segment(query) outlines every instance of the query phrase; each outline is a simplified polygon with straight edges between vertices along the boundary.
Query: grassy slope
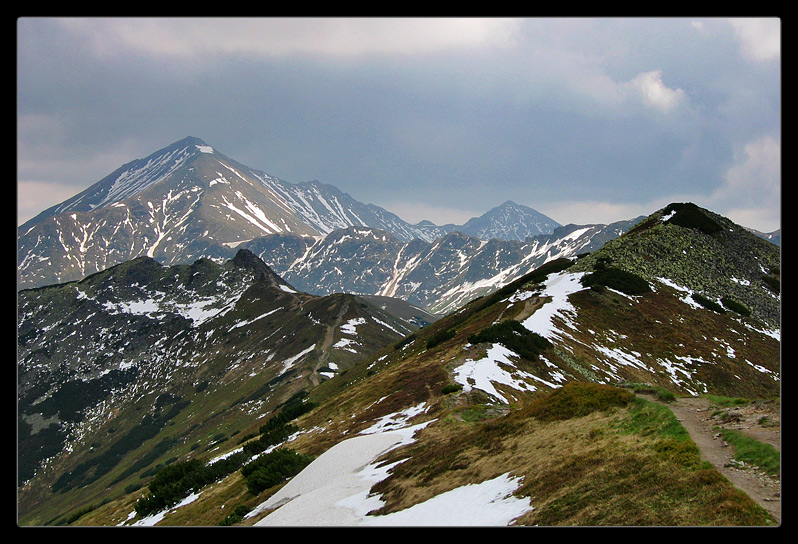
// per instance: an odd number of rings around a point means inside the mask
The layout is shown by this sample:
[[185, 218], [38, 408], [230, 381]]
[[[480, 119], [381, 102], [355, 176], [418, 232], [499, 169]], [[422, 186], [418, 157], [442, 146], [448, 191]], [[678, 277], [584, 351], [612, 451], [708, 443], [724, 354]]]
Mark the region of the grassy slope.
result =
[[[407, 459], [394, 470], [391, 477], [373, 487], [387, 503], [382, 513], [400, 510], [456, 487], [493, 478], [508, 471], [525, 479], [517, 494], [530, 497], [534, 509], [516, 522], [521, 525], [568, 526], [647, 525], [696, 526], [769, 525], [766, 513], [715, 471], [701, 463], [695, 446], [667, 407], [637, 399], [626, 390], [593, 384], [572, 384], [505, 415], [490, 412], [477, 406], [446, 408], [439, 404], [438, 419], [420, 434], [418, 442], [390, 453], [384, 461]], [[267, 490], [257, 498], [248, 493], [238, 472], [204, 491], [200, 499], [167, 518], [164, 525], [216, 525], [238, 505], [254, 507], [277, 489]], [[83, 517], [77, 523], [88, 525], [122, 521], [132, 509], [132, 498], [103, 506]], [[309, 451], [320, 448], [308, 438], [295, 445]]]
[[[397, 451], [387, 460], [409, 459], [395, 469], [392, 476], [374, 487], [388, 501], [381, 514], [402, 509], [458, 486], [489, 479], [508, 471], [525, 479], [517, 494], [530, 497], [534, 509], [516, 521], [521, 525], [605, 526], [610, 525], [765, 525], [769, 523], [765, 512], [713, 470], [704, 466], [694, 445], [669, 411], [617, 389], [607, 396], [600, 386], [592, 384], [585, 388], [566, 387], [551, 396], [565, 398], [564, 403], [546, 399], [506, 416], [474, 423], [450, 416], [424, 433], [419, 442], [403, 451]], [[595, 401], [586, 415], [575, 415], [561, 408], [580, 404], [586, 400]], [[554, 411], [541, 408], [553, 405]]]
[[[416, 443], [391, 453], [389, 460], [406, 459], [389, 478], [375, 487], [387, 502], [385, 512], [405, 508], [457, 486], [486, 480], [509, 471], [525, 478], [519, 493], [529, 496], [535, 509], [518, 521], [530, 525], [768, 525], [767, 514], [715, 471], [700, 462], [696, 448], [668, 409], [636, 399], [626, 391], [596, 385], [540, 391], [530, 397], [518, 397], [512, 405], [492, 405], [480, 392], [442, 394], [443, 387], [451, 382], [448, 371], [473, 354], [464, 349], [468, 338], [500, 318], [514, 317], [530, 308], [496, 303], [533, 278], [527, 277], [493, 296], [484, 298], [416, 333], [409, 342], [388, 347], [374, 357], [316, 388], [310, 397], [321, 406], [296, 422], [304, 429], [320, 429], [297, 438], [291, 446], [304, 453], [317, 456], [337, 442], [369, 425], [376, 418], [424, 402], [430, 407], [423, 419], [437, 419], [420, 434]], [[589, 330], [576, 333], [567, 348], [547, 352], [546, 357], [579, 382], [619, 372], [599, 359], [596, 338], [624, 338], [625, 349], [646, 354], [653, 360], [665, 356], [696, 357], [705, 361], [697, 366], [688, 389], [702, 385], [714, 394], [771, 399], [779, 393], [779, 382], [769, 375], [779, 371], [780, 342], [751, 333], [740, 317], [700, 310], [680, 315], [684, 305], [667, 287], [633, 300], [607, 290], [585, 291], [572, 298]], [[238, 504], [256, 506], [277, 489], [264, 491], [259, 497], [248, 495], [238, 473], [216, 485], [198, 502], [184, 508], [164, 524], [217, 524]], [[622, 369], [615, 382], [646, 381], [684, 394], [684, 389], [666, 373], [648, 374], [633, 367]], [[107, 524], [132, 510], [130, 496], [84, 516], [77, 523]], [[427, 341], [445, 330], [454, 336], [428, 349]], [[588, 406], [584, 413], [567, 411], [573, 406]], [[769, 370], [768, 374], [755, 369], [755, 364]]]

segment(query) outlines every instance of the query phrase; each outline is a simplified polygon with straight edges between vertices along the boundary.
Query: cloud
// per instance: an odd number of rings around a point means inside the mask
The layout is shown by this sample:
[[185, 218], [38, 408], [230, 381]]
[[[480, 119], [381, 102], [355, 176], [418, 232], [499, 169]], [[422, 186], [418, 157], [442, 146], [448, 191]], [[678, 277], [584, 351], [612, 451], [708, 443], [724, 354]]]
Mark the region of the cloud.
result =
[[98, 57], [106, 57], [125, 51], [137, 51], [155, 56], [164, 55], [186, 58], [233, 54], [245, 54], [271, 57], [298, 54], [308, 54], [326, 57], [395, 54], [414, 54], [472, 47], [494, 46], [505, 47], [513, 42], [520, 20], [492, 18], [330, 18], [157, 18], [59, 19], [63, 28], [83, 37]]
[[735, 161], [726, 173], [723, 185], [712, 194], [710, 200], [711, 205], [723, 210], [732, 219], [741, 224], [767, 232], [775, 230], [780, 227], [781, 181], [781, 147], [780, 138], [768, 135], [744, 144], [742, 149], [735, 154]]
[[767, 135], [746, 144], [741, 151], [737, 153], [735, 163], [728, 171], [726, 175], [727, 184], [721, 192], [750, 197], [764, 192], [767, 198], [778, 194], [781, 176], [781, 146], [779, 138]]
[[734, 162], [726, 172], [721, 186], [707, 195], [697, 188], [689, 193], [672, 193], [652, 199], [629, 203], [617, 203], [599, 200], [575, 200], [549, 203], [545, 205], [535, 206], [539, 211], [560, 222], [577, 222], [581, 224], [597, 223], [604, 224], [650, 214], [674, 202], [691, 202], [727, 217], [737, 224], [764, 232], [771, 232], [780, 229], [781, 186], [781, 147], [780, 138], [768, 135], [749, 142], [736, 152]]
[[758, 18], [754, 19], [731, 19], [730, 23], [734, 27], [743, 55], [750, 60], [759, 61], [767, 61], [780, 60], [780, 45], [781, 41], [780, 28], [781, 19], [767, 18]]
[[[734, 164], [729, 159], [731, 144], [742, 136], [780, 131], [779, 19], [597, 18], [155, 18], [22, 18], [18, 23], [18, 179], [90, 185], [125, 163], [188, 135], [199, 136], [242, 162], [292, 182], [315, 179], [335, 185], [361, 201], [381, 205], [408, 220], [461, 223], [508, 199], [537, 208], [559, 222], [609, 222], [652, 212], [654, 198], [672, 197], [662, 203], [713, 198], [707, 207], [720, 213], [744, 203], [731, 195], [751, 194], [745, 180], [765, 173], [767, 143], [740, 148]], [[547, 213], [545, 203], [563, 198], [597, 201], [572, 205], [573, 212]], [[436, 206], [389, 204], [414, 199]], [[772, 59], [756, 64], [740, 53], [744, 49], [751, 59]], [[634, 197], [644, 204], [625, 206]]]
[[672, 89], [668, 87], [662, 82], [662, 70], [654, 70], [640, 74], [626, 84], [631, 93], [642, 101], [644, 105], [666, 113], [672, 111], [686, 100], [686, 95], [682, 89]]
[[597, 223], [604, 224], [650, 214], [674, 202], [691, 202], [727, 217], [737, 224], [764, 232], [771, 232], [780, 229], [781, 186], [781, 143], [778, 137], [768, 135], [746, 143], [735, 155], [734, 163], [726, 171], [722, 185], [709, 194], [705, 194], [698, 188], [689, 193], [669, 194], [652, 199], [629, 203], [618, 203], [600, 200], [574, 200], [550, 203], [534, 207], [543, 213], [559, 222], [577, 222], [581, 224]]

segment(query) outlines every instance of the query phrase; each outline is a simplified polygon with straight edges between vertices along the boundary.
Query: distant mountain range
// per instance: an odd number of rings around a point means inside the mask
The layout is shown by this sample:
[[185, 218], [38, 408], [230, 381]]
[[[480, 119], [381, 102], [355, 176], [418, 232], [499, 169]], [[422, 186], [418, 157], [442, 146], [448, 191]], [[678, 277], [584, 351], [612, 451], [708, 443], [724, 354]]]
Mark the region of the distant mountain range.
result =
[[335, 231], [320, 240], [284, 235], [272, 235], [241, 244], [270, 264], [277, 273], [302, 290], [316, 294], [328, 294], [339, 292], [397, 297], [437, 314], [446, 314], [472, 299], [490, 292], [550, 260], [593, 251], [633, 226], [640, 218], [606, 225], [570, 225], [556, 228], [553, 233], [529, 237], [524, 241], [498, 239], [484, 240], [455, 230], [431, 242], [418, 239], [406, 242], [385, 231], [370, 228], [352, 227]]
[[144, 255], [165, 265], [184, 264], [206, 257], [220, 262], [232, 258], [239, 248], [249, 248], [288, 281], [307, 293], [322, 295], [340, 292], [401, 298], [434, 313], [446, 313], [471, 298], [479, 296], [553, 258], [592, 250], [628, 229], [635, 220], [608, 225], [562, 226], [534, 210], [509, 201], [462, 225], [409, 224], [378, 206], [362, 204], [331, 186], [314, 181], [294, 185], [233, 161], [197, 138], [185, 138], [145, 158], [128, 163], [79, 194], [32, 219], [18, 228], [18, 273], [20, 289], [83, 279], [87, 275]]
[[235, 253], [229, 249], [243, 242], [274, 234], [321, 238], [339, 229], [357, 226], [381, 229], [406, 242], [417, 239], [429, 242], [456, 230], [485, 239], [497, 238], [522, 240], [529, 236], [550, 233], [558, 224], [532, 209], [509, 202], [463, 225], [437, 226], [427, 221], [414, 225], [375, 205], [360, 203], [334, 187], [314, 181], [292, 184], [241, 164], [225, 156], [198, 138], [188, 137], [141, 159], [126, 164], [77, 195], [41, 213], [18, 228], [18, 267], [20, 287], [30, 287], [80, 279], [86, 275], [143, 255], [149, 256], [166, 265], [191, 262], [202, 257], [228, 259]]

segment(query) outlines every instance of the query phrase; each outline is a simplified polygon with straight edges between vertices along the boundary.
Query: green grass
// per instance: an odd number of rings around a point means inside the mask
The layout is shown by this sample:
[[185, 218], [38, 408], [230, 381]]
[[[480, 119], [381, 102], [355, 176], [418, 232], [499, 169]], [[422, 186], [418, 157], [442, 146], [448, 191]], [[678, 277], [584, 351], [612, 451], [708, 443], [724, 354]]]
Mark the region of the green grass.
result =
[[722, 407], [737, 406], [745, 405], [751, 403], [752, 401], [748, 399], [740, 397], [729, 397], [714, 395], [704, 395], [704, 397], [711, 401], [714, 405]]
[[639, 434], [643, 436], [652, 436], [664, 440], [690, 441], [689, 435], [681, 424], [668, 407], [641, 399], [635, 399], [633, 407], [628, 416], [620, 422], [619, 428], [622, 432]]
[[738, 461], [757, 466], [771, 476], [776, 477], [780, 477], [780, 452], [770, 445], [746, 436], [739, 432], [727, 429], [720, 430], [723, 439], [733, 447], [735, 453], [734, 458]]
[[700, 450], [691, 439], [688, 433], [668, 407], [641, 399], [635, 399], [635, 402], [627, 417], [620, 422], [619, 429], [623, 432], [645, 436], [654, 439], [653, 449], [661, 458], [669, 460], [688, 470], [707, 469], [712, 466], [708, 463], [701, 460]]
[[636, 393], [650, 394], [655, 396], [659, 400], [665, 402], [671, 402], [676, 399], [676, 395], [672, 392], [661, 387], [649, 384], [644, 384], [632, 383], [622, 385], [622, 387], [630, 389]]

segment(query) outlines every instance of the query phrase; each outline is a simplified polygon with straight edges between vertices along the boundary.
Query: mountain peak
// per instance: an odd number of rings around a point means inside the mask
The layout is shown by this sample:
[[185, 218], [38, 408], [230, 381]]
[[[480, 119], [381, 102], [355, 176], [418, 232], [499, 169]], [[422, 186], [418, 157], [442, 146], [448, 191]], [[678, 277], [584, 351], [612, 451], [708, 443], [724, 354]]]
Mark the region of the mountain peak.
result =
[[213, 153], [214, 149], [199, 138], [189, 136], [173, 143], [143, 158], [130, 161], [96, 183], [69, 199], [44, 211], [20, 227], [24, 230], [51, 217], [72, 212], [90, 212], [114, 204], [137, 194], [167, 178], [179, 168], [199, 153]]
[[208, 145], [202, 139], [197, 137], [192, 136], [188, 136], [178, 141], [173, 144], [174, 146], [191, 144], [196, 145]]
[[534, 209], [516, 203], [511, 200], [507, 200], [502, 204], [490, 210], [481, 216], [471, 219], [463, 225], [462, 231], [468, 234], [481, 239], [499, 238], [509, 240], [523, 241], [527, 238], [543, 234], [551, 234], [560, 224]]
[[258, 280], [265, 281], [274, 284], [283, 284], [287, 285], [285, 281], [276, 274], [261, 258], [257, 256], [251, 251], [247, 249], [239, 249], [231, 261], [235, 267], [244, 269], [253, 272]]

